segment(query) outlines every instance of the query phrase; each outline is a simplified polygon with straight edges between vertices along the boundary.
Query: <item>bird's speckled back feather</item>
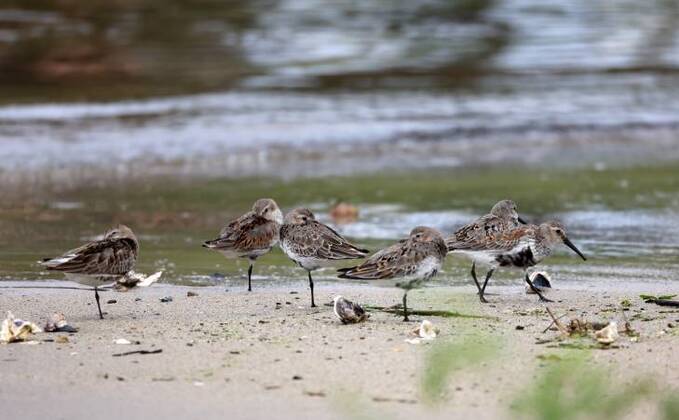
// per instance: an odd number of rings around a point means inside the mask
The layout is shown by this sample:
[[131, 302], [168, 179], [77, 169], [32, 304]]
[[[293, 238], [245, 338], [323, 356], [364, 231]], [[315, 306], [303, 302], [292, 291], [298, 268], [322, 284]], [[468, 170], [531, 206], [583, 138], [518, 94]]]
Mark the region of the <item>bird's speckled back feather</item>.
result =
[[[388, 279], [411, 276], [428, 271], [426, 265], [428, 261], [434, 261], [439, 266], [447, 254], [447, 248], [442, 237], [438, 233], [429, 240], [418, 240], [412, 235], [408, 240], [399, 242], [376, 253], [363, 263], [358, 266], [339, 270], [340, 278], [363, 279], [367, 280]], [[434, 268], [424, 275], [425, 277], [434, 275], [436, 270]]]

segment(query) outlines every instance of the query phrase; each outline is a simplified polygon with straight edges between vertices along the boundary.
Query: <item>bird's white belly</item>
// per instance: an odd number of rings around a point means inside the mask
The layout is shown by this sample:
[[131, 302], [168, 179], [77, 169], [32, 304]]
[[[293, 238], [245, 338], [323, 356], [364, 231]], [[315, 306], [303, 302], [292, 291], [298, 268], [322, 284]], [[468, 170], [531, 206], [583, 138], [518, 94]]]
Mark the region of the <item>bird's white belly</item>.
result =
[[417, 269], [416, 276], [424, 278], [426, 277], [430, 277], [433, 273], [438, 272], [441, 268], [442, 263], [441, 259], [431, 256], [429, 256], [422, 261]]
[[91, 286], [100, 286], [115, 282], [119, 278], [123, 276], [109, 275], [93, 275], [83, 274], [69, 273], [65, 273], [66, 278], [71, 281], [84, 285]]
[[497, 265], [496, 259], [496, 254], [486, 251], [476, 251], [458, 250], [454, 250], [450, 252], [457, 255], [463, 256], [477, 263], [489, 266], [493, 266]]
[[441, 259], [431, 256], [424, 259], [419, 265], [415, 273], [413, 274], [395, 279], [395, 285], [400, 288], [407, 289], [411, 289], [421, 287], [424, 282], [428, 280], [441, 269], [442, 263]]
[[314, 257], [302, 256], [296, 253], [292, 247], [290, 247], [286, 241], [281, 241], [280, 246], [284, 253], [294, 262], [306, 270], [311, 271], [324, 267], [331, 265], [331, 261], [319, 259]]
[[325, 260], [312, 257], [304, 257], [296, 256], [295, 258], [291, 257], [292, 260], [306, 270], [311, 271], [326, 267], [333, 266], [333, 260]]

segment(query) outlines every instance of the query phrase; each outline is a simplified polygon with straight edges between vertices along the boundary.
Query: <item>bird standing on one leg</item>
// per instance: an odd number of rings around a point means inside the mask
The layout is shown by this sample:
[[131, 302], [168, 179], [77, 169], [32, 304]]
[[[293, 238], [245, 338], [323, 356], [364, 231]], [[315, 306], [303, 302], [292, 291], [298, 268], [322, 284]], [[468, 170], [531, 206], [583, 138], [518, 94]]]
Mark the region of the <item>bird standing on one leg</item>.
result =
[[371, 280], [388, 280], [404, 290], [403, 301], [404, 321], [408, 321], [407, 294], [411, 289], [419, 287], [426, 281], [430, 280], [440, 269], [447, 253], [445, 242], [439, 232], [431, 228], [419, 226], [413, 229], [408, 238], [379, 251], [370, 257], [363, 263], [355, 267], [340, 269], [340, 278]]
[[96, 240], [69, 251], [58, 257], [45, 259], [39, 263], [48, 270], [64, 272], [67, 278], [78, 283], [94, 287], [95, 297], [100, 318], [103, 319], [103, 314], [101, 310], [98, 286], [116, 281], [133, 270], [139, 251], [138, 240], [130, 228], [124, 225], [119, 225], [107, 232], [101, 240]]
[[221, 231], [218, 238], [204, 242], [203, 247], [218, 251], [228, 258], [248, 258], [249, 262], [248, 275], [248, 291], [252, 290], [251, 283], [252, 269], [257, 258], [269, 252], [279, 241], [279, 233], [283, 220], [283, 215], [275, 201], [271, 199], [259, 199], [254, 204], [251, 211], [232, 221]]
[[311, 272], [324, 266], [330, 265], [339, 260], [355, 259], [365, 257], [370, 251], [359, 248], [348, 241], [330, 227], [317, 221], [311, 211], [305, 208], [298, 208], [289, 212], [286, 216], [280, 231], [280, 245], [284, 253], [295, 263], [307, 271], [311, 296], [311, 306], [315, 308], [314, 291], [314, 285]]
[[470, 223], [461, 227], [450, 237], [446, 239], [446, 243], [450, 251], [454, 253], [459, 253], [471, 259], [473, 263], [471, 270], [471, 276], [478, 290], [480, 302], [487, 303], [483, 293], [488, 282], [493, 273], [493, 267], [487, 272], [483, 287], [480, 285], [476, 276], [476, 270], [477, 256], [473, 253], [453, 247], [457, 244], [469, 244], [482, 243], [503, 232], [517, 227], [521, 224], [527, 223], [518, 215], [516, 205], [512, 200], [502, 200], [495, 204], [492, 208], [489, 214], [482, 216]]
[[[484, 241], [461, 243], [449, 242], [448, 246], [451, 251], [461, 251], [473, 254], [475, 259], [491, 266], [491, 274], [497, 267], [504, 267], [522, 270], [525, 276], [525, 281], [532, 291], [538, 295], [541, 301], [550, 301], [534, 286], [527, 273], [528, 268], [535, 266], [551, 254], [558, 244], [564, 244], [570, 248], [584, 260], [587, 259], [567, 236], [564, 228], [560, 223], [552, 221], [539, 225], [530, 225], [522, 226], [501, 233]], [[484, 294], [485, 284], [480, 293]]]

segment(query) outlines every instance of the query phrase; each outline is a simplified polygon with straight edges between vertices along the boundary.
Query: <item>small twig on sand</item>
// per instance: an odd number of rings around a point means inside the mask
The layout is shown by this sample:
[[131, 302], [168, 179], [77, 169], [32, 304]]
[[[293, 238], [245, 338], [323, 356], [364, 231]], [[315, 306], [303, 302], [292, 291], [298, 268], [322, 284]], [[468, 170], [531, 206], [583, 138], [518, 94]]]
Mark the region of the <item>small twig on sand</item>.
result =
[[138, 350], [125, 352], [121, 353], [117, 353], [112, 355], [113, 357], [128, 356], [126, 355], [141, 354], [143, 355], [148, 354], [157, 354], [162, 352], [162, 349], [156, 349], [154, 350]]
[[[553, 325], [555, 325], [554, 319], [542, 332], [543, 334], [547, 332]], [[566, 314], [564, 314], [557, 318], [559, 320], [568, 315]]]
[[550, 307], [546, 307], [546, 309], [548, 313], [552, 319], [554, 324], [562, 334], [568, 336], [569, 334], [568, 330], [561, 323], [558, 318], [556, 318], [552, 312], [549, 308]]

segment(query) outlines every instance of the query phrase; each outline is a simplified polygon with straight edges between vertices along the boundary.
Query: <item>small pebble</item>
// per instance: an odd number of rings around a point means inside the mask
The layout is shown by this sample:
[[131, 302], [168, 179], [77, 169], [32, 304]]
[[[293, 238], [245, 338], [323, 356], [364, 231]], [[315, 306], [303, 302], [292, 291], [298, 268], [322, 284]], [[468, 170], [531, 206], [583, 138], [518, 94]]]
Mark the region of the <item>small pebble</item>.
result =
[[161, 297], [160, 302], [166, 303], [174, 301], [172, 300], [174, 299], [170, 296], [167, 296], [162, 298]]
[[187, 293], [187, 297], [193, 297], [198, 296], [198, 293], [197, 292], [189, 291]]
[[107, 301], [107, 304], [113, 304], [117, 303], [117, 300], [115, 299], [111, 299]]
[[294, 375], [292, 378], [292, 380], [302, 380], [302, 376], [298, 375]]
[[514, 328], [517, 330], [524, 330], [525, 328], [525, 327], [521, 325], [518, 325]]

